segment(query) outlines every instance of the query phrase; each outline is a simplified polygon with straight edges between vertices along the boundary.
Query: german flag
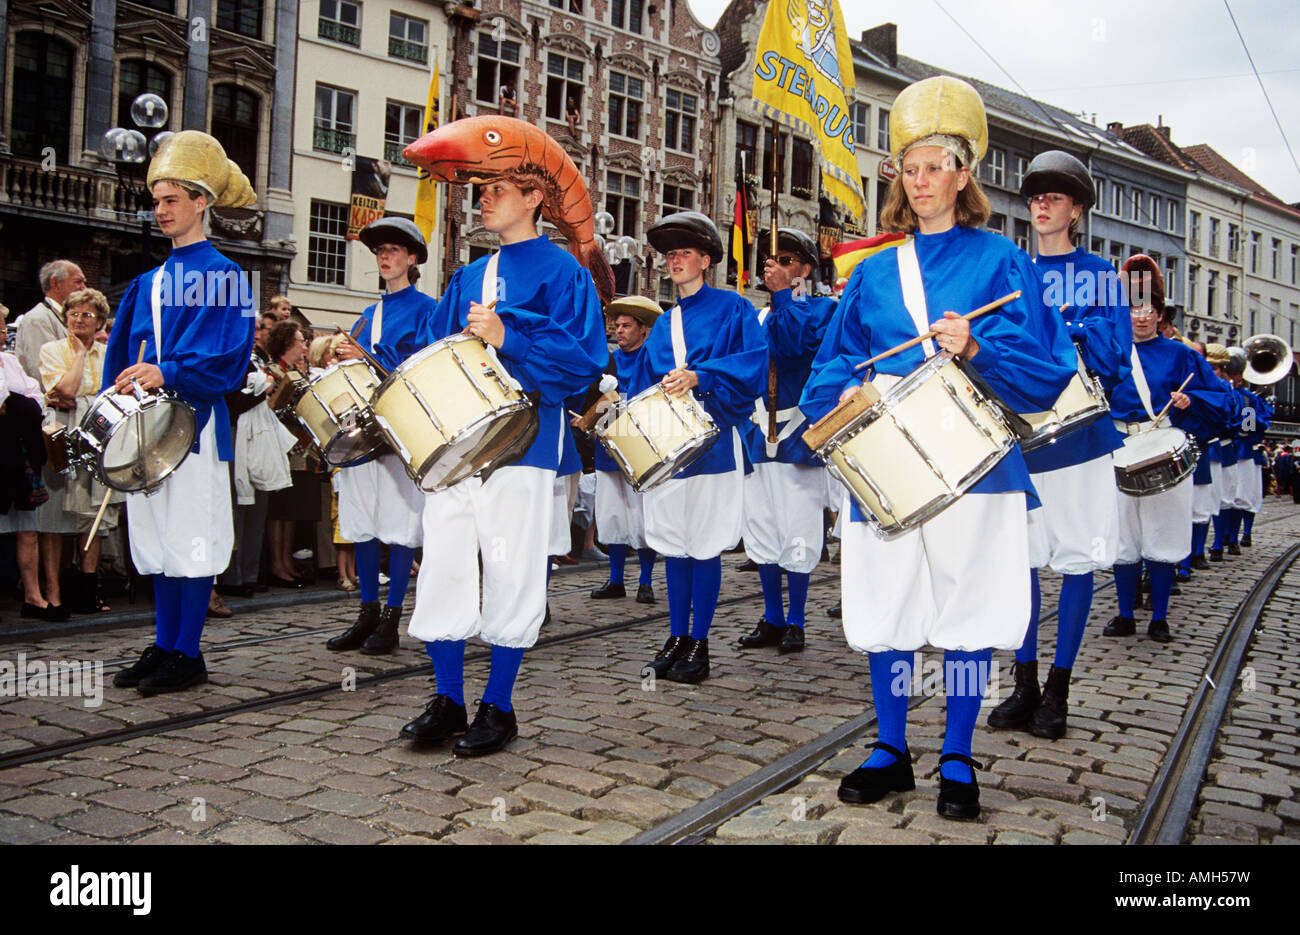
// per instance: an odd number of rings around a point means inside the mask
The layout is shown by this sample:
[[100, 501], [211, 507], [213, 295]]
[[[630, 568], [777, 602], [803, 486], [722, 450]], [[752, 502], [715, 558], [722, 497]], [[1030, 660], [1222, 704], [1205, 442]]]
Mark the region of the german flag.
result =
[[837, 278], [848, 278], [856, 266], [864, 259], [885, 249], [899, 246], [906, 241], [906, 235], [901, 233], [883, 233], [875, 236], [838, 245], [831, 250]]
[[736, 176], [736, 194], [731, 243], [731, 253], [736, 262], [737, 276], [736, 284], [738, 293], [743, 293], [749, 283], [750, 277], [747, 265], [748, 249], [754, 235], [749, 222], [749, 203], [748, 194], [743, 175], [738, 169]]

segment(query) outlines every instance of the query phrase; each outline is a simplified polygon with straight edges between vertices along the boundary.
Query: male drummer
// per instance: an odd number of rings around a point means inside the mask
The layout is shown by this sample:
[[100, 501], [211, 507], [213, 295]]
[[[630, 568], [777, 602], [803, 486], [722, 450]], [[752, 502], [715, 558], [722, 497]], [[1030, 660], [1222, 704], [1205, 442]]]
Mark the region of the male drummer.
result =
[[[117, 687], [136, 687], [145, 695], [183, 690], [208, 680], [199, 645], [214, 579], [228, 564], [234, 541], [228, 463], [233, 457], [230, 423], [223, 396], [242, 387], [252, 348], [254, 325], [253, 295], [241, 269], [215, 249], [204, 235], [203, 218], [208, 206], [243, 207], [256, 200], [250, 186], [215, 138], [199, 131], [181, 131], [160, 146], [146, 173], [160, 230], [171, 240], [172, 251], [161, 266], [133, 279], [121, 300], [106, 352], [103, 387], [120, 393], [161, 388], [174, 393], [195, 409], [197, 436], [188, 456], [152, 495], [128, 493], [126, 509], [132, 558], [139, 573], [152, 575], [156, 608], [155, 640], [132, 666], [113, 677]], [[137, 363], [142, 341], [145, 346], [143, 362]], [[190, 288], [195, 281], [205, 284], [202, 290]]]
[[[1191, 434], [1212, 431], [1227, 418], [1231, 400], [1205, 360], [1185, 344], [1158, 335], [1159, 314], [1165, 303], [1164, 281], [1152, 258], [1139, 254], [1129, 258], [1123, 266], [1130, 305], [1135, 350], [1134, 369], [1111, 394], [1111, 413], [1117, 429], [1132, 437], [1152, 428], [1157, 416], [1172, 400], [1172, 409], [1159, 419], [1158, 428], [1176, 427]], [[1134, 612], [1142, 561], [1146, 562], [1151, 586], [1152, 618], [1146, 634], [1156, 642], [1167, 643], [1173, 640], [1167, 617], [1176, 564], [1186, 555], [1191, 538], [1193, 483], [1190, 473], [1170, 489], [1139, 497], [1120, 491], [1120, 544], [1114, 569], [1119, 613], [1104, 629], [1105, 636], [1127, 636], [1135, 634]]]
[[1262, 503], [1263, 487], [1261, 446], [1273, 415], [1273, 406], [1252, 390], [1246, 381], [1247, 358], [1244, 349], [1236, 347], [1230, 349], [1228, 368], [1232, 383], [1242, 401], [1242, 418], [1234, 439], [1237, 457], [1237, 482], [1233, 511], [1229, 518], [1227, 542], [1230, 554], [1240, 554], [1240, 546], [1252, 547], [1251, 535], [1255, 516]]
[[[354, 543], [361, 603], [357, 619], [349, 629], [326, 642], [327, 649], [337, 651], [358, 649], [367, 655], [394, 653], [399, 643], [398, 628], [416, 547], [421, 546], [423, 495], [411, 481], [398, 455], [391, 451], [360, 464], [342, 467], [337, 474], [339, 531], [342, 538]], [[423, 346], [418, 337], [419, 327], [436, 306], [436, 302], [416, 288], [420, 264], [427, 260], [427, 247], [419, 229], [411, 220], [396, 217], [378, 219], [362, 229], [358, 237], [374, 253], [385, 292], [379, 301], [364, 310], [356, 341], [341, 341], [336, 354], [341, 361], [366, 359], [361, 347], [389, 373]], [[385, 604], [381, 610], [378, 597], [382, 542], [389, 546], [389, 580]]]
[[[825, 466], [801, 438], [806, 421], [797, 404], [836, 305], [832, 298], [813, 296], [819, 251], [811, 236], [792, 228], [778, 229], [777, 251], [764, 262], [763, 279], [771, 295], [771, 305], [758, 314], [770, 355], [768, 386], [757, 402], [751, 420], [742, 427], [742, 437], [753, 471], [744, 480], [744, 544], [748, 557], [757, 564], [764, 597], [764, 613], [752, 631], [738, 640], [742, 649], [776, 645], [782, 654], [804, 650], [805, 608], [811, 574], [822, 554], [827, 477]], [[787, 614], [783, 598], [783, 571], [789, 583], [789, 609]], [[769, 409], [776, 409], [774, 428]]]
[[[536, 233], [543, 194], [500, 179], [482, 186], [482, 225], [500, 237], [501, 250], [457, 270], [438, 305], [421, 324], [420, 343], [432, 343], [467, 330], [495, 350], [508, 373], [534, 398], [539, 422], [536, 438], [519, 461], [462, 481], [444, 491], [424, 496], [424, 550], [409, 633], [424, 642], [434, 668], [437, 692], [423, 714], [402, 728], [401, 735], [422, 744], [439, 743], [464, 732], [451, 751], [458, 756], [479, 756], [501, 750], [518, 733], [512, 693], [525, 649], [535, 643], [545, 615], [548, 535], [562, 435], [569, 430], [563, 402], [600, 376], [608, 360], [600, 301], [591, 274], [568, 253]], [[473, 724], [467, 726], [463, 676], [465, 641], [474, 635], [491, 644], [491, 670]], [[478, 584], [480, 555], [482, 563], [482, 601]]]
[[[1024, 455], [1042, 507], [1029, 512], [1031, 611], [1025, 641], [1016, 652], [1015, 691], [987, 717], [990, 727], [1022, 729], [1053, 740], [1065, 733], [1069, 682], [1093, 602], [1094, 572], [1113, 565], [1118, 538], [1118, 498], [1110, 453], [1122, 445], [1122, 437], [1108, 418], [1100, 418]], [[1037, 235], [1037, 265], [1044, 278], [1044, 293], [1049, 305], [1058, 307], [1084, 367], [1099, 377], [1108, 392], [1131, 371], [1132, 331], [1128, 306], [1114, 269], [1108, 262], [1074, 245], [1082, 216], [1095, 202], [1095, 185], [1085, 166], [1074, 155], [1050, 150], [1032, 159], [1021, 184], [1021, 196], [1028, 200], [1031, 220]], [[1055, 658], [1041, 696], [1038, 685], [1039, 569], [1049, 566], [1063, 577], [1059, 601]]]
[[[636, 602], [649, 604], [656, 602], [651, 582], [657, 553], [646, 544], [643, 497], [633, 489], [616, 462], [601, 443], [596, 443], [594, 453], [596, 480], [595, 511], [598, 536], [608, 552], [610, 570], [608, 583], [590, 592], [593, 599], [625, 598], [626, 594], [624, 579], [626, 561], [630, 549], [635, 549], [639, 559], [639, 576]], [[636, 367], [651, 329], [663, 311], [657, 304], [644, 296], [634, 295], [617, 299], [607, 307], [606, 314], [612, 323], [617, 348], [611, 354], [620, 396], [626, 400], [632, 372]]]

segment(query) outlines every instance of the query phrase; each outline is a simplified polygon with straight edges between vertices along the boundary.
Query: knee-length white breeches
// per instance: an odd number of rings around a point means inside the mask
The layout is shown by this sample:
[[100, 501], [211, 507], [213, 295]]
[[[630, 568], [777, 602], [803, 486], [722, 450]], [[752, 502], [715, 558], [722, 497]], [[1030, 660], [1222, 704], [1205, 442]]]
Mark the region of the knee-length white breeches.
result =
[[819, 562], [823, 540], [823, 505], [825, 501], [825, 468], [818, 466], [772, 462], [757, 463], [743, 482], [744, 506], [743, 538], [747, 556], [758, 564], [777, 564], [786, 571], [809, 574]]
[[604, 544], [624, 545], [637, 549], [646, 548], [643, 496], [635, 491], [620, 472], [597, 471], [595, 510], [598, 539]]
[[338, 509], [339, 532], [342, 538], [352, 542], [363, 542], [374, 539], [393, 545], [415, 548], [420, 546], [423, 538], [421, 517], [424, 507], [425, 495], [406, 473], [399, 456], [394, 453], [388, 453], [378, 458], [355, 466], [340, 468], [338, 475], [339, 504]]
[[1060, 574], [1083, 574], [1111, 567], [1117, 553], [1119, 524], [1118, 495], [1112, 457], [1109, 453], [1089, 461], [1045, 472], [1030, 474], [1042, 506], [1028, 513], [1030, 568], [1048, 567]]

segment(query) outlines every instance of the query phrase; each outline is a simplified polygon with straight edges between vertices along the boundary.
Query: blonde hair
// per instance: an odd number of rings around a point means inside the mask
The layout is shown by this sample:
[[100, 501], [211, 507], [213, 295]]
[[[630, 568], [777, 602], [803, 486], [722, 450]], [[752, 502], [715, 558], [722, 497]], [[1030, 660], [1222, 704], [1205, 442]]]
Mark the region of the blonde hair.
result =
[[99, 290], [87, 287], [70, 294], [64, 304], [64, 313], [65, 325], [68, 310], [74, 307], [84, 305], [90, 305], [96, 313], [96, 317], [102, 322], [107, 321], [111, 310], [106, 296]]
[[[880, 229], [889, 232], [914, 233], [919, 225], [919, 219], [908, 201], [900, 174], [893, 179], [888, 190], [886, 201], [880, 216]], [[967, 185], [957, 193], [954, 219], [957, 226], [976, 228], [981, 227], [987, 222], [992, 212], [992, 208], [973, 171], [969, 175]]]
[[343, 335], [335, 333], [317, 337], [312, 340], [309, 347], [309, 362], [312, 367], [324, 369], [327, 359], [335, 354], [338, 346], [344, 339]]

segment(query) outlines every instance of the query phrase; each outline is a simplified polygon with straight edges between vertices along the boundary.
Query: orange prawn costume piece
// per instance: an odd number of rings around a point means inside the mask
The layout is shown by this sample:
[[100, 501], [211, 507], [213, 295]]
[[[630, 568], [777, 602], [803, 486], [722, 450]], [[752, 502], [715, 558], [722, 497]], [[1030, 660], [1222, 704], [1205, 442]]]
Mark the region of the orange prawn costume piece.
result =
[[614, 274], [595, 237], [594, 213], [589, 190], [574, 162], [556, 141], [540, 129], [524, 121], [506, 116], [487, 115], [457, 119], [419, 138], [404, 148], [403, 158], [429, 173], [432, 180], [460, 184], [484, 184], [503, 179], [526, 189], [536, 189], [543, 195], [542, 214], [566, 238], [571, 253], [590, 271], [603, 305], [613, 300]]

